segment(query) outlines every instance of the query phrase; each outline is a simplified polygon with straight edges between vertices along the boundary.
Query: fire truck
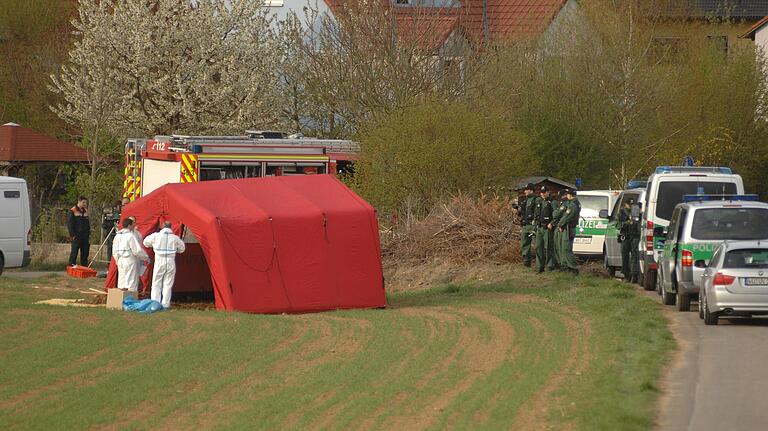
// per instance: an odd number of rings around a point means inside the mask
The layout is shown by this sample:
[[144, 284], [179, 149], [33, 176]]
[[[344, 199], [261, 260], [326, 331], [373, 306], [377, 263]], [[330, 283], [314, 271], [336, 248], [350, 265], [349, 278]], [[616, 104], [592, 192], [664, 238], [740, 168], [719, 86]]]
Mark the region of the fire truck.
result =
[[359, 151], [359, 145], [352, 141], [309, 138], [298, 135], [286, 136], [283, 132], [250, 130], [243, 136], [156, 136], [151, 139], [129, 139], [125, 146], [124, 188], [122, 195], [132, 201], [168, 183], [186, 183], [211, 180], [311, 174], [341, 174], [351, 172]]

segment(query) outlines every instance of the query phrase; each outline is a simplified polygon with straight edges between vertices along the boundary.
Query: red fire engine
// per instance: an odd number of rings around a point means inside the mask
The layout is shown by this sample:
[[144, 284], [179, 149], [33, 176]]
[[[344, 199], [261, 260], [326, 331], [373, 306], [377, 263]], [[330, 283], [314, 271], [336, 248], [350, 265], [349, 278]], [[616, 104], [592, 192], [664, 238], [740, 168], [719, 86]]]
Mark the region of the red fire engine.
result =
[[246, 136], [156, 136], [151, 139], [128, 139], [125, 148], [124, 189], [123, 195], [132, 201], [168, 183], [183, 183], [222, 179], [245, 178], [287, 175], [342, 173], [350, 171], [352, 162], [356, 159], [359, 152], [359, 145], [353, 141], [310, 138], [294, 135], [287, 137], [281, 132], [263, 131], [246, 131]]

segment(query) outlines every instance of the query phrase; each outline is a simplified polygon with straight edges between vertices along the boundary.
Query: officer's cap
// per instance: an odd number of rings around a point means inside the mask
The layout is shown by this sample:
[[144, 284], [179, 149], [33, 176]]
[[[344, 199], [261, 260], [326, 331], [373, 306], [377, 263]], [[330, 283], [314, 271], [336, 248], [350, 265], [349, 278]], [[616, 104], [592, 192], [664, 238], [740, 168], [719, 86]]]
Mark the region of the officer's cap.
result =
[[576, 189], [568, 189], [567, 192], [567, 194], [569, 194], [573, 196], [577, 196], [577, 192]]
[[634, 205], [635, 204], [635, 200], [634, 198], [630, 198], [625, 202], [630, 205]]
[[528, 190], [534, 191], [535, 188], [533, 183], [528, 183], [528, 184], [525, 189]]
[[546, 186], [542, 186], [540, 189], [540, 193], [548, 193], [548, 190]]

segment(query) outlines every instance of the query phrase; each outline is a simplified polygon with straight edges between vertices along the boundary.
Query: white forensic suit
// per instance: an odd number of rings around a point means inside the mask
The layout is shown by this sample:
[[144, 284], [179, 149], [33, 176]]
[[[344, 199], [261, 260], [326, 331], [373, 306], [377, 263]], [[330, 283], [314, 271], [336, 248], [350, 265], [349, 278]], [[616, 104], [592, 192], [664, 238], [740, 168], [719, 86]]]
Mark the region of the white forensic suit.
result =
[[126, 229], [121, 229], [116, 235], [113, 241], [113, 255], [116, 261], [118, 272], [118, 282], [117, 287], [121, 289], [126, 289], [132, 291], [137, 291], [139, 283], [139, 264], [140, 260], [148, 259], [147, 255], [136, 238], [132, 230]]
[[154, 249], [155, 257], [151, 293], [151, 299], [160, 302], [164, 308], [169, 308], [171, 300], [172, 290], [176, 273], [175, 258], [176, 253], [183, 253], [185, 250], [185, 243], [168, 228], [164, 228], [158, 232], [152, 234], [145, 238], [143, 242], [146, 247], [150, 247]]

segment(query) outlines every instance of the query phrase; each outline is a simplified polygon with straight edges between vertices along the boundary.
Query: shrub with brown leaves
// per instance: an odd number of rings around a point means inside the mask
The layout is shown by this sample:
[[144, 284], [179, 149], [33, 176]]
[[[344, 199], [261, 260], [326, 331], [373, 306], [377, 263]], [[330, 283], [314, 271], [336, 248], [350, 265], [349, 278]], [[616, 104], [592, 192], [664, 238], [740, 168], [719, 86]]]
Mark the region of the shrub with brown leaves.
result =
[[474, 197], [460, 195], [434, 207], [426, 217], [406, 225], [398, 224], [381, 232], [382, 257], [390, 263], [403, 261], [414, 262], [424, 262], [440, 258], [459, 263], [467, 263], [480, 261], [505, 262], [520, 262], [520, 250], [519, 239], [520, 227], [516, 220], [516, 212], [512, 207], [512, 202], [508, 197], [496, 196], [486, 196]]

